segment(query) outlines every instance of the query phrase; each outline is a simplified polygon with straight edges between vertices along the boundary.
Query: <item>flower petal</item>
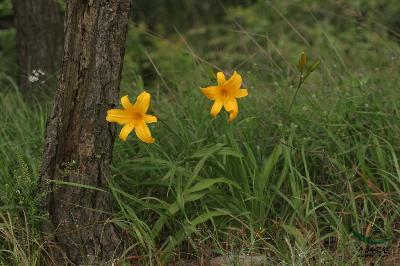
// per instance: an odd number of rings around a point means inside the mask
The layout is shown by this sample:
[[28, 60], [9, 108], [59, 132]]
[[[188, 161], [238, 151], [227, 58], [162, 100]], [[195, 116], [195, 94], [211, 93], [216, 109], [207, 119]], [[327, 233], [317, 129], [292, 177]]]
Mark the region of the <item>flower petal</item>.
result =
[[237, 111], [235, 112], [231, 112], [229, 116], [228, 120], [229, 124], [231, 122], [237, 117], [238, 113]]
[[219, 86], [223, 85], [226, 81], [226, 80], [225, 76], [223, 72], [218, 72], [217, 74], [217, 78], [218, 84]]
[[124, 109], [132, 109], [133, 107], [132, 103], [130, 102], [129, 97], [130, 96], [126, 95], [121, 98], [121, 103]]
[[146, 113], [148, 109], [150, 101], [150, 94], [145, 91], [143, 91], [137, 98], [136, 103], [135, 101], [134, 107], [135, 111], [139, 113]]
[[109, 122], [115, 122], [119, 124], [126, 124], [131, 122], [132, 120], [132, 116], [129, 111], [118, 109], [111, 109], [107, 111], [107, 113], [106, 120]]
[[126, 141], [126, 140], [128, 136], [135, 127], [135, 123], [131, 122], [133, 123], [129, 123], [122, 127], [121, 131], [120, 132], [119, 136], [122, 141]]
[[152, 139], [151, 133], [148, 127], [144, 121], [139, 121], [135, 126], [135, 131], [138, 138], [142, 141], [146, 143], [152, 143], [156, 140], [153, 138]]
[[225, 84], [224, 86], [227, 90], [232, 92], [237, 90], [240, 89], [242, 82], [242, 78], [235, 70], [234, 73], [231, 77]]
[[237, 102], [235, 98], [230, 98], [224, 103], [224, 107], [226, 111], [230, 113], [228, 122], [229, 121], [230, 122], [237, 117], [238, 113], [238, 107]]
[[152, 115], [145, 115], [144, 117], [144, 121], [147, 123], [153, 123], [157, 122], [157, 117]]
[[219, 95], [219, 91], [218, 86], [212, 86], [205, 88], [201, 88], [202, 93], [209, 99], [211, 100], [215, 100], [217, 99]]
[[248, 92], [247, 89], [240, 89], [236, 91], [235, 91], [232, 96], [236, 98], [240, 98], [248, 96]]
[[221, 100], [217, 99], [214, 103], [212, 107], [210, 112], [211, 116], [215, 117], [220, 111], [223, 106], [223, 102]]

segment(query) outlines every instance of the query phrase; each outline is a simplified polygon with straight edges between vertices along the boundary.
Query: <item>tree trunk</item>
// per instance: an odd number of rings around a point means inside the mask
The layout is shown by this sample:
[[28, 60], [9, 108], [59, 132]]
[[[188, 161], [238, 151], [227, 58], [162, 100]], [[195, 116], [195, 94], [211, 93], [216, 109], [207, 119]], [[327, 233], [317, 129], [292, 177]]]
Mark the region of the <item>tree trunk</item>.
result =
[[[56, 85], [57, 77], [57, 73], [61, 66], [63, 46], [63, 20], [60, 7], [56, 0], [13, 0], [13, 8], [16, 30], [17, 28], [17, 35], [16, 39], [17, 47], [18, 79], [19, 86], [24, 93], [30, 91], [34, 88], [52, 87]], [[45, 75], [40, 74], [39, 71], [37, 75], [31, 72], [35, 70], [41, 70]], [[31, 75], [31, 80], [28, 79]], [[37, 76], [38, 80], [34, 77]]]
[[114, 127], [105, 120], [107, 110], [118, 104], [118, 98], [129, 12], [131, 7], [131, 0], [68, 0], [65, 21], [65, 38], [64, 55], [59, 89], [56, 95], [53, 110], [48, 122], [42, 165], [40, 174], [42, 191], [49, 190], [44, 207], [49, 211], [50, 227], [44, 230], [54, 232], [55, 240], [73, 264], [98, 264], [116, 256], [121, 246], [119, 235], [109, 220], [112, 206], [110, 193], [64, 184], [55, 184], [57, 180], [85, 185], [107, 190], [107, 180], [109, 176], [114, 136]]

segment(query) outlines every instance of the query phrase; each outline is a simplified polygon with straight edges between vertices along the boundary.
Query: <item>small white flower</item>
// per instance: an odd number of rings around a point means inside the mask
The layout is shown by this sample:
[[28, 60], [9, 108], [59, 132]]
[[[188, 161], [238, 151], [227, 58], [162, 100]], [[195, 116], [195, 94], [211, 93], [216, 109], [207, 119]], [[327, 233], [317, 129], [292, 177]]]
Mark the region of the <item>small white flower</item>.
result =
[[30, 75], [28, 78], [29, 82], [33, 83], [38, 81], [40, 79], [38, 77], [34, 75]]
[[[28, 78], [29, 82], [33, 83], [39, 81], [40, 76], [44, 76], [45, 74], [43, 70], [39, 69], [38, 70], [34, 69], [33, 68], [32, 73]], [[44, 82], [45, 81], [40, 82], [43, 84]]]

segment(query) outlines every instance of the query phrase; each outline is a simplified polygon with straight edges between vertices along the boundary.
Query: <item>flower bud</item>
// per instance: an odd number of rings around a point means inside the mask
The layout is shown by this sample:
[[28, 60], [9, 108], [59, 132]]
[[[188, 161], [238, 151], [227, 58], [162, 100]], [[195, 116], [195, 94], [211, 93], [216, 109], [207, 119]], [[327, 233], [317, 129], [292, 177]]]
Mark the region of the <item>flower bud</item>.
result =
[[298, 66], [300, 70], [300, 71], [304, 71], [303, 70], [307, 62], [305, 53], [303, 51], [300, 57]]

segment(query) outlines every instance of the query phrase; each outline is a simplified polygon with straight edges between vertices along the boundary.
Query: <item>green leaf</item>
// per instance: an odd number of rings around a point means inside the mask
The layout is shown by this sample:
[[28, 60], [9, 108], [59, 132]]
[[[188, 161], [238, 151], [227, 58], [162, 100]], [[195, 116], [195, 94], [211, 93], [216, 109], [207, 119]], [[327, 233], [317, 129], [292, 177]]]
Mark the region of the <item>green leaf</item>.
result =
[[200, 161], [197, 163], [193, 171], [193, 172], [185, 186], [185, 190], [187, 190], [198, 175], [198, 174], [203, 167], [207, 159], [222, 148], [225, 144], [218, 143], [217, 144], [197, 152], [193, 155], [190, 157], [195, 158], [201, 157]]
[[[190, 194], [182, 193], [182, 198], [179, 200], [182, 200], [181, 204], [186, 202], [190, 202], [198, 200], [204, 197], [207, 193], [208, 192], [200, 192], [196, 193], [192, 193]], [[156, 222], [153, 227], [152, 232], [153, 237], [156, 237], [161, 231], [168, 218], [168, 216], [166, 215], [162, 215]], [[180, 204], [178, 200], [178, 199], [168, 207], [167, 212], [168, 215], [171, 216], [175, 215], [179, 210], [180, 208]]]
[[71, 186], [82, 188], [93, 190], [95, 190], [103, 192], [108, 193], [108, 191], [101, 189], [97, 187], [92, 186], [78, 183], [69, 182], [58, 180], [50, 180], [50, 182], [57, 184], [59, 184]]
[[297, 243], [298, 242], [300, 244], [304, 243], [304, 238], [300, 231], [295, 227], [294, 226], [286, 225], [282, 225], [282, 227], [286, 232], [294, 237]]
[[225, 146], [225, 144], [219, 143], [216, 144], [211, 146], [204, 148], [194, 153], [191, 157], [192, 158], [207, 158], [213, 154], [214, 153], [221, 149], [221, 148]]
[[216, 153], [217, 155], [232, 156], [240, 158], [244, 157], [243, 156], [243, 154], [242, 154], [236, 150], [230, 147], [224, 147], [222, 148], [218, 151]]
[[168, 243], [164, 249], [163, 250], [161, 259], [164, 263], [167, 260], [174, 248], [174, 247], [182, 242], [185, 236], [189, 237], [191, 233], [195, 231], [196, 229], [195, 227], [200, 224], [206, 222], [213, 217], [226, 215], [226, 213], [225, 212], [217, 211], [210, 211], [200, 215], [191, 221], [187, 221], [183, 226], [172, 238], [168, 239]]
[[259, 192], [259, 195], [263, 195], [262, 194], [269, 180], [269, 178], [282, 153], [282, 147], [279, 143], [273, 151], [264, 164], [264, 166], [260, 174], [257, 178], [256, 182], [256, 187]]
[[214, 184], [219, 183], [223, 183], [230, 184], [238, 188], [241, 188], [236, 183], [226, 178], [222, 178], [205, 179], [200, 181], [188, 190], [189, 193], [197, 192], [203, 190], [207, 189], [213, 186]]

